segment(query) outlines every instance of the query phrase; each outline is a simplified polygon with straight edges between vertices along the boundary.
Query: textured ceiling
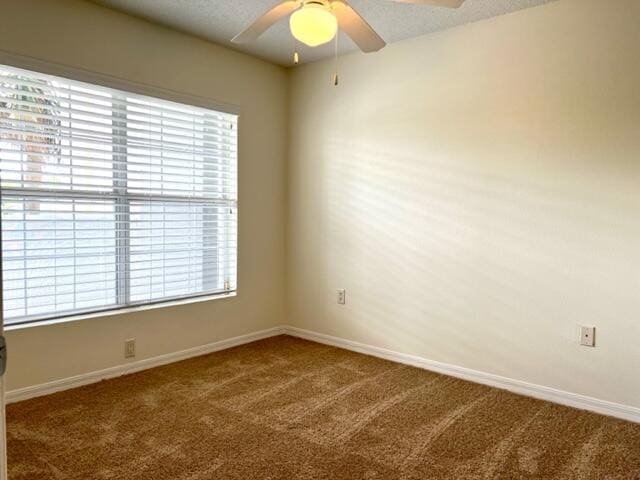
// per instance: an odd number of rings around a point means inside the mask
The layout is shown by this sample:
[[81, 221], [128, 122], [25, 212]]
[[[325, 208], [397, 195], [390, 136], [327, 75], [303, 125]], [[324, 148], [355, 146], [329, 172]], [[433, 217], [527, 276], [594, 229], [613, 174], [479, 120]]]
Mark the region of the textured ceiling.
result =
[[[229, 40], [263, 13], [278, 4], [278, 0], [90, 0], [96, 3], [204, 38], [216, 43], [248, 53], [274, 63], [287, 66], [291, 64], [293, 41], [288, 29], [288, 22], [283, 20], [264, 33], [255, 43], [247, 45], [234, 45]], [[348, 0], [352, 5], [388, 43], [414, 37], [522, 9], [548, 3], [554, 0], [468, 0], [458, 9], [452, 9], [397, 3], [387, 0]], [[333, 53], [333, 44], [313, 48], [300, 48], [302, 63], [330, 57]], [[339, 40], [340, 54], [358, 49], [343, 33]]]

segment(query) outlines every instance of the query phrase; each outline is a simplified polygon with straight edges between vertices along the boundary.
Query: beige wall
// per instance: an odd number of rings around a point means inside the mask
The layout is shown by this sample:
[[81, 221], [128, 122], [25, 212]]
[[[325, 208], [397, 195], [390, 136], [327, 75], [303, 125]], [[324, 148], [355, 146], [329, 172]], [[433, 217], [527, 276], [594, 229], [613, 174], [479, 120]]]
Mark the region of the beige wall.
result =
[[[640, 407], [640, 180], [640, 1], [564, 0], [389, 46], [377, 54], [341, 57], [341, 85], [331, 87], [332, 60], [296, 69], [292, 77], [289, 168], [288, 271], [289, 319], [296, 326], [482, 371]], [[597, 325], [597, 349], [577, 346], [578, 324]], [[336, 288], [347, 288], [347, 306], [336, 305]]]
[[239, 106], [241, 110], [239, 174], [239, 295], [235, 298], [7, 332], [11, 355], [7, 378], [8, 390], [123, 364], [123, 339], [137, 338], [138, 360], [268, 328], [284, 322], [284, 218], [287, 117], [287, 74], [285, 70], [255, 59], [137, 19], [77, 0], [1, 0], [3, 24], [0, 29], [0, 50], [36, 57], [45, 60]]

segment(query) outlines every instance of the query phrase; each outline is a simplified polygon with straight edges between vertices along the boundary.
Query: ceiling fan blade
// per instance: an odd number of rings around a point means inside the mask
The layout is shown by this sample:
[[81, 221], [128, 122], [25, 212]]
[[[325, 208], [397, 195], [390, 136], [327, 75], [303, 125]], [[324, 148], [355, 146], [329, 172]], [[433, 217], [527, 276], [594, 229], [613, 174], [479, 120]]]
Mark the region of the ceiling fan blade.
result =
[[349, 36], [358, 46], [364, 52], [372, 52], [377, 51], [384, 47], [386, 43], [360, 15], [350, 6], [342, 0], [334, 0], [331, 4], [332, 10], [338, 21], [340, 29], [346, 32]]
[[270, 10], [260, 17], [251, 25], [246, 29], [234, 37], [231, 41], [234, 43], [246, 43], [254, 41], [265, 31], [281, 19], [296, 10], [301, 4], [301, 0], [289, 0], [281, 3]]
[[458, 8], [463, 4], [465, 0], [390, 0], [396, 2], [414, 4], [427, 5], [443, 7], [454, 8]]

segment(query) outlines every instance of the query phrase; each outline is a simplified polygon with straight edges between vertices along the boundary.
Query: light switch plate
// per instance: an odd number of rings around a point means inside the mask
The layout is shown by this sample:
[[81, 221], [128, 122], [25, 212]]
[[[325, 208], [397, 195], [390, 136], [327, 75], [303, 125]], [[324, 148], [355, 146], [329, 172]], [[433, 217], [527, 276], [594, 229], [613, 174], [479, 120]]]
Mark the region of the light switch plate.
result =
[[346, 290], [344, 289], [338, 289], [337, 292], [337, 303], [342, 305], [346, 304]]

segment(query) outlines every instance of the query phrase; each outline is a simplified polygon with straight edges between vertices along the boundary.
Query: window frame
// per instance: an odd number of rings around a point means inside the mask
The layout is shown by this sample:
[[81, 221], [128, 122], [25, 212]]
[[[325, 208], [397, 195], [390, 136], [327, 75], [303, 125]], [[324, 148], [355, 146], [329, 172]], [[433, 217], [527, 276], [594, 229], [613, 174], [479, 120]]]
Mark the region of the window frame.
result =
[[[175, 91], [158, 86], [129, 80], [118, 77], [26, 56], [19, 55], [0, 50], [0, 64], [66, 79], [149, 97], [190, 106], [212, 110], [237, 116], [236, 122], [238, 147], [236, 160], [238, 174], [240, 165], [241, 111], [239, 106], [196, 95]], [[116, 294], [118, 304], [102, 307], [92, 308], [86, 311], [77, 311], [66, 314], [56, 314], [9, 324], [5, 323], [5, 330], [15, 330], [19, 329], [135, 312], [158, 308], [170, 307], [237, 296], [240, 288], [240, 279], [236, 271], [236, 282], [235, 289], [221, 292], [208, 292], [188, 294], [169, 298], [148, 300], [121, 304], [119, 298], [120, 294], [129, 295], [130, 290], [128, 286], [117, 285]], [[238, 184], [235, 206], [236, 214], [236, 228], [239, 229], [240, 189]], [[114, 179], [114, 198], [117, 203], [119, 197], [123, 203], [129, 202], [131, 194], [116, 195], [115, 178]], [[236, 264], [239, 269], [240, 245], [236, 233]], [[128, 212], [116, 211], [116, 216], [121, 215], [128, 216]], [[2, 249], [0, 249], [0, 265], [2, 265]], [[82, 198], [71, 193], [70, 198]], [[120, 268], [120, 262], [116, 259], [116, 268]], [[0, 289], [2, 284], [2, 277], [0, 268]], [[119, 277], [129, 279], [126, 274]], [[128, 217], [120, 219], [128, 222]], [[0, 243], [2, 241], [0, 228]], [[124, 289], [124, 293], [117, 290]]]

